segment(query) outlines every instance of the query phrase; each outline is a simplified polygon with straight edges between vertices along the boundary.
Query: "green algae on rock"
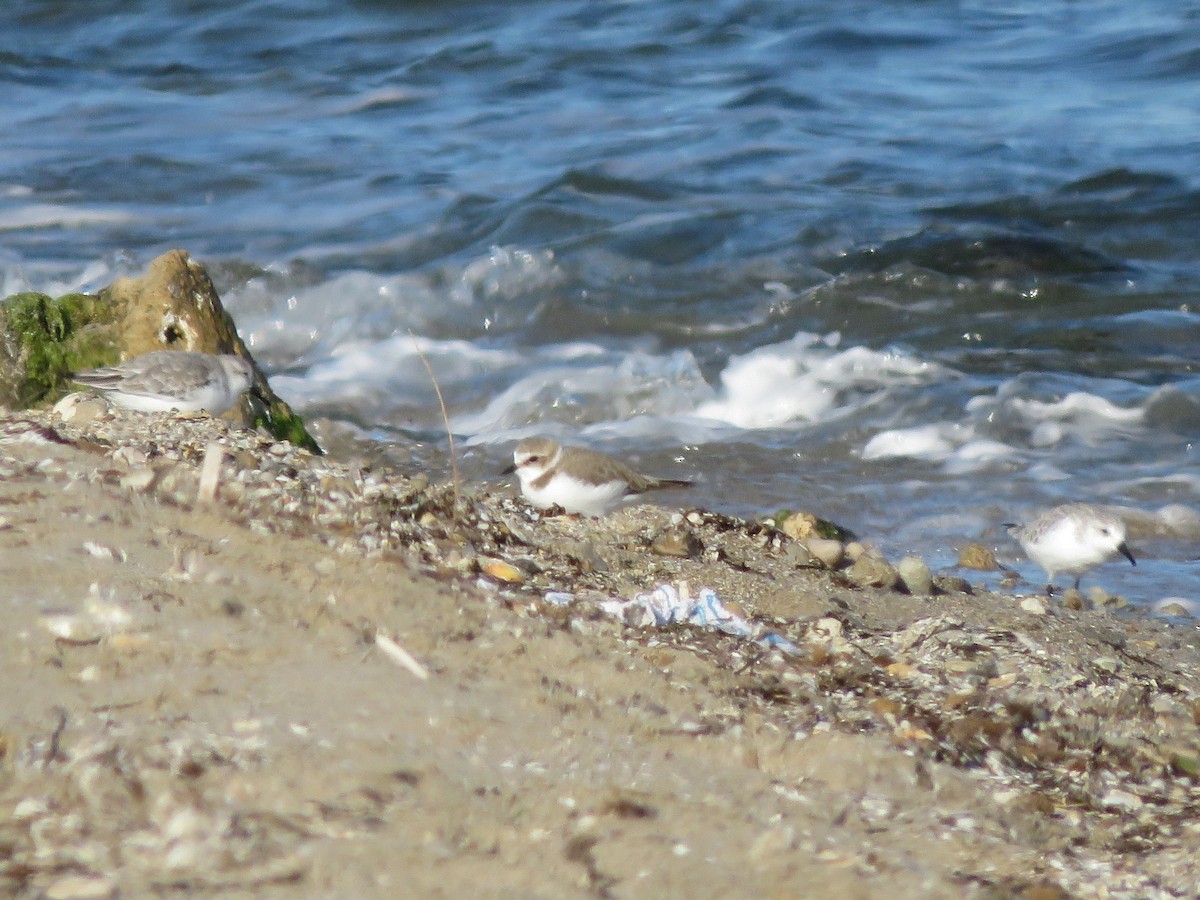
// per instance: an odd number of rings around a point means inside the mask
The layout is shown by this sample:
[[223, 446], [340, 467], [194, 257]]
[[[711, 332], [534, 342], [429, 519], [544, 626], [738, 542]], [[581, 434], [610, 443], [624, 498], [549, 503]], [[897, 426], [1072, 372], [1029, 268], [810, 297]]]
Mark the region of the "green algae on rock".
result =
[[8, 296], [0, 306], [0, 405], [13, 409], [40, 405], [55, 397], [62, 382], [71, 372], [112, 364], [118, 360], [120, 352], [109, 337], [118, 313], [112, 305], [95, 296], [76, 293], [54, 298], [42, 293], [26, 292]]
[[224, 416], [249, 427], [263, 427], [274, 437], [316, 453], [322, 452], [297, 415], [275, 394], [249, 354], [205, 269], [178, 249], [156, 258], [141, 277], [119, 279], [95, 295], [77, 293], [55, 298], [32, 292], [16, 294], [0, 301], [0, 405], [13, 410], [52, 404], [70, 389], [70, 376], [77, 371], [114, 364], [154, 350], [191, 350], [217, 354], [235, 353], [252, 362], [254, 381], [262, 400], [245, 397]]

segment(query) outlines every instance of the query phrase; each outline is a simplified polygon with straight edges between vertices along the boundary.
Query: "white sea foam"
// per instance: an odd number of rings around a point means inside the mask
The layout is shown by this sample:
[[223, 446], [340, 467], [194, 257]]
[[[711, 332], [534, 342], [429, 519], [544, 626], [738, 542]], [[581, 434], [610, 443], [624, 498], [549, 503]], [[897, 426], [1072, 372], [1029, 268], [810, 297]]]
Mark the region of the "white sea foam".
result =
[[1010, 402], [1012, 407], [1030, 420], [1061, 422], [1092, 429], [1118, 427], [1140, 423], [1144, 417], [1143, 409], [1122, 407], [1102, 397], [1089, 393], [1077, 391], [1071, 393], [1059, 400], [1047, 402], [1031, 399], [1014, 398]]
[[859, 345], [839, 351], [840, 337], [837, 333], [822, 336], [802, 331], [788, 341], [759, 348], [730, 360], [720, 377], [721, 386], [717, 397], [694, 410], [698, 416], [721, 420], [745, 428], [764, 428], [819, 420], [860, 408], [882, 397], [889, 389], [902, 385], [917, 385], [936, 378], [942, 370], [937, 365], [891, 351], [876, 351]]
[[536, 349], [520, 356], [520, 376], [477, 412], [456, 416], [453, 424], [456, 431], [481, 437], [513, 435], [513, 431], [533, 424], [569, 422], [577, 427], [618, 420], [630, 420], [641, 416], [666, 417], [684, 415], [712, 396], [712, 389], [704, 379], [692, 353], [682, 350], [663, 355], [640, 352], [614, 352], [594, 347], [587, 355], [562, 352], [572, 345]]
[[300, 410], [318, 403], [347, 403], [384, 397], [399, 406], [414, 403], [431, 404], [432, 390], [427, 371], [420, 357], [424, 354], [444, 388], [502, 369], [520, 365], [520, 353], [484, 348], [473, 342], [460, 340], [441, 341], [402, 334], [379, 341], [354, 341], [341, 343], [330, 356], [315, 363], [302, 374], [279, 373], [271, 378], [273, 387]]
[[138, 216], [119, 210], [96, 207], [82, 207], [63, 204], [29, 203], [0, 210], [0, 231], [7, 231], [40, 228], [73, 228], [95, 225], [122, 224], [138, 221]]
[[944, 459], [954, 450], [955, 442], [953, 432], [962, 427], [943, 423], [939, 423], [900, 429], [893, 429], [881, 432], [868, 441], [862, 451], [862, 458], [866, 460], [902, 458]]
[[524, 322], [549, 289], [563, 277], [551, 251], [529, 251], [508, 247], [493, 247], [488, 254], [461, 266], [389, 276], [360, 271], [348, 272], [285, 297], [261, 298], [252, 284], [231, 293], [227, 304], [239, 316], [243, 337], [256, 353], [282, 360], [329, 355], [346, 340], [381, 339], [396, 333], [428, 333], [446, 329], [479, 336], [511, 330]]

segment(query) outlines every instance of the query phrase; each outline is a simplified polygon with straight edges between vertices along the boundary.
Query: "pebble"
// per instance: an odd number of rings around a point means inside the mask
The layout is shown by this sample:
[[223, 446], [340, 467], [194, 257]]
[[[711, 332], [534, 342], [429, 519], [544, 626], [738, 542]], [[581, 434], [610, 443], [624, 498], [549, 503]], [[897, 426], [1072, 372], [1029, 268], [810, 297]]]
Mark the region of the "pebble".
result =
[[827, 568], [832, 570], [840, 566], [846, 557], [846, 548], [840, 541], [815, 537], [810, 537], [803, 543], [809, 553]]
[[901, 581], [909, 594], [916, 596], [927, 596], [933, 593], [933, 577], [928, 565], [924, 560], [916, 556], [908, 556], [901, 560], [896, 568]]
[[102, 398], [94, 394], [83, 392], [78, 392], [63, 397], [53, 408], [53, 414], [63, 422], [80, 426], [88, 424], [102, 414], [107, 411], [107, 404]]
[[993, 571], [999, 569], [994, 553], [984, 545], [973, 542], [964, 546], [960, 552], [957, 564], [959, 567], [983, 571]]
[[946, 593], [954, 593], [973, 594], [973, 588], [968, 580], [959, 576], [946, 576], [937, 576], [934, 580], [934, 586], [939, 592]]
[[789, 516], [784, 520], [780, 528], [783, 533], [794, 539], [801, 540], [813, 535], [817, 522], [816, 516], [806, 513], [798, 513]]
[[525, 574], [518, 568], [502, 560], [488, 560], [481, 565], [481, 570], [486, 574], [502, 582], [510, 584], [522, 584], [525, 579]]
[[659, 533], [650, 546], [651, 551], [657, 555], [678, 558], [693, 558], [700, 555], [705, 550], [702, 543], [687, 526], [669, 526]]
[[1036, 615], [1044, 615], [1047, 611], [1047, 607], [1044, 601], [1038, 597], [1024, 597], [1020, 603], [1020, 608], [1024, 611]]
[[864, 552], [846, 572], [847, 577], [854, 583], [863, 587], [874, 587], [891, 590], [896, 588], [900, 582], [900, 577], [896, 569], [884, 560]]
[[149, 490], [154, 483], [157, 476], [154, 470], [147, 466], [134, 469], [120, 479], [121, 486], [136, 493], [143, 493]]
[[1169, 597], [1156, 602], [1153, 608], [1156, 613], [1166, 616], [1185, 618], [1194, 618], [1200, 615], [1200, 605], [1190, 599], [1178, 597]]
[[57, 880], [48, 887], [44, 895], [49, 900], [97, 900], [97, 898], [107, 898], [116, 896], [117, 885], [113, 880], [104, 876], [67, 875]]
[[795, 542], [788, 542], [781, 551], [779, 558], [785, 564], [797, 568], [811, 566], [815, 557], [803, 543]]

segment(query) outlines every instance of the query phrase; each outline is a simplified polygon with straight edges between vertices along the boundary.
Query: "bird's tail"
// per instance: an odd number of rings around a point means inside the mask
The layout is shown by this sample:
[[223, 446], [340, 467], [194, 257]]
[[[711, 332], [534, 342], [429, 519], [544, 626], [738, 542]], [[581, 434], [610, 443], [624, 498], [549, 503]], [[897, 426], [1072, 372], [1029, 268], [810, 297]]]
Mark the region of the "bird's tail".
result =
[[646, 490], [658, 490], [684, 488], [693, 486], [693, 482], [688, 480], [668, 479], [655, 479], [648, 483]]

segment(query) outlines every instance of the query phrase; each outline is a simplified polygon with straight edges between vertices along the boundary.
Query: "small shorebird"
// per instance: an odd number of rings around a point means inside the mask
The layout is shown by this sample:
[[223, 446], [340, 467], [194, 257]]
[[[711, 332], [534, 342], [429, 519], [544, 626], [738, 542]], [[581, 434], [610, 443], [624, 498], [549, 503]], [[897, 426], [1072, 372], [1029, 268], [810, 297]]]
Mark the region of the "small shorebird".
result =
[[118, 365], [85, 371], [72, 376], [75, 382], [99, 392], [115, 405], [140, 412], [159, 412], [166, 411], [193, 412], [204, 410], [217, 416], [231, 408], [245, 391], [250, 390], [253, 382], [253, 371], [249, 361], [238, 355], [217, 355], [188, 351], [154, 351], [136, 357]]
[[1136, 566], [1136, 561], [1126, 543], [1126, 525], [1120, 517], [1104, 507], [1081, 503], [1070, 503], [1042, 511], [1027, 524], [1004, 523], [1009, 532], [1019, 542], [1028, 557], [1048, 572], [1047, 596], [1053, 594], [1053, 578], [1060, 573], [1075, 575], [1074, 588], [1078, 590], [1082, 574], [1121, 554]]
[[512, 465], [505, 470], [505, 474], [517, 473], [523, 494], [534, 506], [544, 509], [557, 505], [566, 511], [592, 516], [601, 516], [613, 509], [623, 498], [653, 490], [689, 487], [691, 481], [657, 478], [640, 474], [615, 458], [591, 449], [561, 445], [558, 441], [544, 437], [523, 439], [515, 448]]

